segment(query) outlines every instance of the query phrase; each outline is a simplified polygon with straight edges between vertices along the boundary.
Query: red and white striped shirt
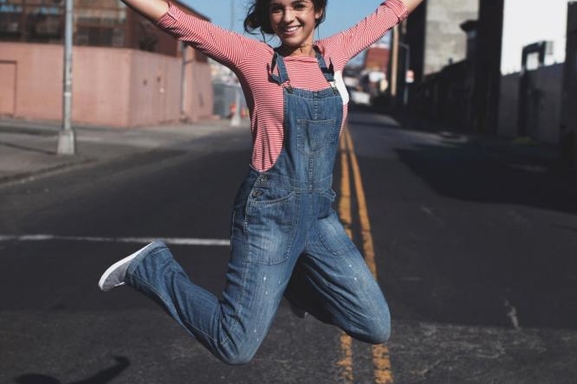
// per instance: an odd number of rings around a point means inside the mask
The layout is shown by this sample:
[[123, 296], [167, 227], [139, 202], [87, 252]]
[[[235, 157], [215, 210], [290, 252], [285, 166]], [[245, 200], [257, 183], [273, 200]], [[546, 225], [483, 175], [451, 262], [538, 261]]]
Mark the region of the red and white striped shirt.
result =
[[[274, 51], [272, 47], [265, 43], [221, 28], [215, 25], [185, 13], [169, 2], [169, 10], [157, 22], [158, 26], [175, 37], [185, 42], [234, 71], [242, 86], [250, 113], [253, 141], [252, 166], [259, 171], [265, 171], [272, 167], [281, 152], [283, 144], [283, 88], [269, 79], [268, 74]], [[327, 38], [315, 42], [322, 53], [328, 65], [332, 64], [337, 78], [349, 60], [377, 41], [391, 28], [409, 16], [405, 5], [399, 0], [388, 0], [380, 5], [376, 11], [351, 28]], [[327, 81], [319, 69], [316, 57], [305, 57], [291, 56], [284, 58], [292, 87], [313, 91], [317, 91], [327, 88]], [[342, 108], [346, 120], [347, 104]]]

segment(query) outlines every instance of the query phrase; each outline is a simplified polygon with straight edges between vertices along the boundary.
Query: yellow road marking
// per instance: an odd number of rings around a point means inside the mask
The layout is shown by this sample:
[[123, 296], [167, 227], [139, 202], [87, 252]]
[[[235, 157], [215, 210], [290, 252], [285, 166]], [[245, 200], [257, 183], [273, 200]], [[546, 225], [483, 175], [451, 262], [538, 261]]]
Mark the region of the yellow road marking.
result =
[[348, 384], [354, 382], [353, 369], [353, 358], [352, 345], [353, 341], [351, 337], [343, 332], [340, 337], [341, 349], [341, 359], [336, 363], [340, 368], [341, 366], [340, 377], [343, 383]]
[[348, 149], [352, 168], [356, 194], [358, 205], [361, 230], [365, 260], [374, 277], [377, 277], [374, 248], [373, 243], [370, 224], [362, 180], [359, 167], [352, 140], [349, 130], [347, 129], [345, 133], [346, 145]]
[[[351, 193], [350, 186], [350, 176], [348, 164], [350, 160], [358, 205], [364, 256], [365, 260], [375, 279], [377, 278], [377, 273], [374, 248], [369, 217], [363, 185], [357, 158], [354, 149], [353, 141], [347, 125], [343, 131], [340, 147], [341, 151], [341, 166], [342, 170], [341, 185], [341, 198], [339, 201], [339, 214], [349, 237], [352, 235]], [[384, 345], [376, 345], [372, 348], [375, 384], [383, 384], [394, 383], [388, 348]], [[343, 370], [341, 377], [346, 378], [350, 377], [350, 383], [352, 383], [353, 376], [352, 363], [352, 340], [343, 342], [343, 338], [348, 336], [345, 335], [341, 337], [341, 348], [343, 352], [343, 358], [339, 363]], [[350, 356], [350, 366], [345, 363]]]
[[[349, 237], [352, 238], [352, 232], [351, 228], [352, 224], [351, 201], [350, 176], [348, 164], [348, 153], [345, 140], [340, 140], [341, 164], [341, 175], [340, 196], [338, 208], [341, 221]], [[354, 382], [353, 369], [353, 365], [352, 338], [343, 332], [340, 337], [341, 359], [336, 363], [341, 368], [340, 375], [342, 382], [346, 384]]]
[[392, 373], [392, 369], [390, 359], [389, 349], [383, 344], [378, 345], [374, 345], [372, 349], [373, 355], [374, 374], [375, 380], [375, 384], [388, 384], [394, 382]]
[[[352, 237], [352, 233], [350, 233], [352, 224], [351, 199], [350, 178], [350, 174], [348, 164], [348, 158], [347, 141], [345, 140], [343, 134], [343, 137], [340, 142], [341, 162], [341, 183], [340, 188], [339, 211], [339, 216], [349, 236]], [[344, 134], [346, 133], [346, 127], [343, 133]]]

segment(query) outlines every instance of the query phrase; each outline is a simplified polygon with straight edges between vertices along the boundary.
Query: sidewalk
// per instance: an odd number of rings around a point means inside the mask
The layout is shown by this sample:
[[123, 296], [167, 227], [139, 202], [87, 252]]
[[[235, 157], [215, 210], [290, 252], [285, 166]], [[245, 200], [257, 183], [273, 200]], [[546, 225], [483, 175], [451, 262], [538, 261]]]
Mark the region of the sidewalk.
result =
[[518, 156], [534, 162], [543, 162], [555, 167], [559, 167], [569, 171], [571, 167], [563, 162], [559, 145], [537, 142], [527, 137], [507, 137], [499, 136], [494, 133], [480, 133], [469, 130], [457, 130], [444, 123], [438, 123], [431, 120], [410, 115], [406, 116], [389, 114], [378, 107], [352, 105], [348, 108], [350, 113], [359, 112], [368, 112], [383, 116], [387, 116], [390, 120], [390, 124], [409, 131], [425, 132], [440, 135], [448, 141], [466, 142], [472, 145], [480, 146], [502, 154]]
[[[180, 145], [218, 131], [245, 130], [248, 136], [248, 121], [244, 120], [240, 127], [230, 127], [230, 120], [207, 120], [191, 124], [176, 124], [133, 128], [129, 129], [106, 127], [75, 127], [76, 147], [76, 155], [56, 155], [60, 126], [53, 123], [43, 123], [6, 119], [0, 119], [0, 186], [26, 180], [50, 173], [100, 163], [157, 149]], [[469, 142], [486, 147], [498, 152], [520, 156], [539, 162], [560, 165], [559, 150], [553, 146], [502, 138], [491, 135], [453, 133], [423, 121], [412, 121], [405, 129], [434, 132], [447, 137], [449, 141], [453, 135], [457, 137], [466, 137]]]
[[563, 164], [559, 147], [552, 144], [537, 142], [527, 137], [507, 137], [499, 136], [493, 133], [479, 133], [468, 131], [464, 132], [456, 131], [445, 124], [431, 122], [427, 120], [418, 118], [410, 118], [402, 124], [405, 129], [426, 132], [436, 133], [449, 140], [456, 139], [464, 139], [471, 144], [486, 148], [498, 153], [516, 156], [520, 157], [532, 162], [538, 162], [547, 164], [551, 166], [568, 169], [567, 165]]
[[113, 160], [164, 147], [176, 146], [217, 131], [248, 129], [248, 123], [243, 121], [242, 127], [230, 127], [230, 120], [206, 120], [192, 124], [174, 124], [126, 129], [107, 127], [74, 127], [76, 143], [76, 155], [60, 155], [56, 154], [60, 126], [53, 123], [44, 123], [7, 119], [0, 119], [0, 186], [22, 181], [66, 169], [80, 167]]

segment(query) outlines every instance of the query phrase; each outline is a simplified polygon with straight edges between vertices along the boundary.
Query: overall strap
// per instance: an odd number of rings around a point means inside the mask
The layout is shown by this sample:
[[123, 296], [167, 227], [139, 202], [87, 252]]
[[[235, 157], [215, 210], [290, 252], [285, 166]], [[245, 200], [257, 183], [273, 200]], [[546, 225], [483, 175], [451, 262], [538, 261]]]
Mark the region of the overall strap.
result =
[[[283, 57], [275, 50], [270, 68], [270, 77], [280, 85], [285, 86], [289, 91], [293, 91], [290, 84], [290, 80]], [[327, 66], [325, 61], [318, 47], [314, 45], [315, 55], [322, 73], [325, 78], [334, 90], [335, 88], [334, 68], [333, 65]], [[278, 76], [274, 72], [275, 66], [278, 66]]]
[[[289, 84], [290, 80], [288, 76], [288, 73], [282, 56], [278, 54], [275, 49], [275, 52], [272, 61], [270, 73], [271, 78], [280, 85]], [[278, 70], [279, 74], [277, 76], [274, 72], [275, 66], [278, 66]]]
[[322, 55], [318, 47], [315, 44], [314, 48], [316, 57], [319, 64], [319, 66], [323, 74], [327, 81], [328, 82], [332, 85], [335, 81], [334, 74], [334, 69], [333, 65], [327, 66], [323, 56]]

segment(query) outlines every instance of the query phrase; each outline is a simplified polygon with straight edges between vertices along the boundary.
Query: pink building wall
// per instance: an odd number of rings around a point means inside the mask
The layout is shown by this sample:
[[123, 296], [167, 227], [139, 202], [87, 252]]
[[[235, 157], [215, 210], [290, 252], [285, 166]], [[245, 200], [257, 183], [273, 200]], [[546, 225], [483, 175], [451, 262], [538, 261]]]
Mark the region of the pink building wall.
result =
[[[128, 49], [92, 47], [73, 47], [73, 123], [119, 127], [131, 127], [174, 122], [181, 119], [181, 59], [164, 55]], [[62, 116], [63, 47], [58, 45], [0, 42], [0, 115], [31, 120], [60, 121]], [[184, 112], [186, 118], [194, 122], [212, 115], [213, 107], [213, 97], [209, 63], [189, 61], [186, 67], [186, 80]], [[188, 48], [187, 53], [192, 59], [192, 49]]]

